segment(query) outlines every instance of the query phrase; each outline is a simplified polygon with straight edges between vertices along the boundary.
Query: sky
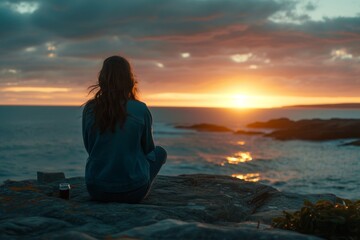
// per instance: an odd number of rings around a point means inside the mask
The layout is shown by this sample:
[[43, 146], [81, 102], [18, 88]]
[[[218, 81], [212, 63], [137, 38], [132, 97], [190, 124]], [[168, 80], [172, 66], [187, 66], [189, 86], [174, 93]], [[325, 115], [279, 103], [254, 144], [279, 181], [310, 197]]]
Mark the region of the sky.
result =
[[122, 55], [131, 62], [140, 89], [140, 99], [150, 106], [176, 106], [266, 108], [300, 104], [310, 104], [360, 102], [360, 1], [356, 0], [153, 0], [106, 0], [102, 1], [88, 0], [70, 0], [6, 1], [0, 0], [0, 105], [80, 105], [92, 96], [87, 94], [88, 86], [95, 84], [103, 59], [113, 55]]

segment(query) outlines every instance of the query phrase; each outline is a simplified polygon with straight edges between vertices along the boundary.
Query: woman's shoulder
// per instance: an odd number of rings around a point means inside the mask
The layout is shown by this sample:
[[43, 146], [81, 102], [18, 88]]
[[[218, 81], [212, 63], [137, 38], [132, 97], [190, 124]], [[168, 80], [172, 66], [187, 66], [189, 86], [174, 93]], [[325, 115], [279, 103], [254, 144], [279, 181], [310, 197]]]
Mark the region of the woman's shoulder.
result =
[[95, 103], [93, 99], [92, 99], [88, 101], [84, 104], [83, 111], [83, 113], [86, 113], [92, 111]]
[[93, 109], [95, 104], [94, 100], [92, 99], [83, 104], [83, 111], [85, 112]]
[[140, 118], [146, 118], [150, 115], [151, 115], [150, 111], [147, 106], [146, 103], [142, 102], [138, 100], [129, 100], [127, 103], [127, 112], [132, 115], [136, 116]]
[[138, 100], [128, 100], [127, 103], [127, 107], [130, 108], [135, 108], [139, 110], [144, 110], [142, 111], [148, 110], [148, 108], [146, 104], [146, 103], [143, 102]]

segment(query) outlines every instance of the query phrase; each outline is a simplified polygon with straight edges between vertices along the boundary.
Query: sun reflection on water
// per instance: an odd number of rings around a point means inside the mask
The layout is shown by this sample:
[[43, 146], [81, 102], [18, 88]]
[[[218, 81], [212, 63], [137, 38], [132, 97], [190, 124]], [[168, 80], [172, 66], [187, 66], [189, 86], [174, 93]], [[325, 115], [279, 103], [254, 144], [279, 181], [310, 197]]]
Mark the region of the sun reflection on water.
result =
[[238, 152], [233, 155], [235, 156], [232, 156], [226, 157], [226, 161], [227, 160], [229, 164], [236, 164], [245, 162], [252, 161], [253, 158], [252, 157], [250, 153], [251, 152]]
[[232, 178], [233, 177], [246, 181], [253, 182], [258, 182], [260, 179], [260, 174], [258, 173], [250, 173], [246, 174], [232, 174]]

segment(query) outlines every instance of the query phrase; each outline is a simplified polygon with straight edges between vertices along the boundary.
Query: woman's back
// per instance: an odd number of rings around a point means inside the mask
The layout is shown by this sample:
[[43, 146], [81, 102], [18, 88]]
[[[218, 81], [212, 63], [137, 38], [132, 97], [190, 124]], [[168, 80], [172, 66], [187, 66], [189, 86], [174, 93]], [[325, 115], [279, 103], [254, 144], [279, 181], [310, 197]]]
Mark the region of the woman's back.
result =
[[166, 160], [167, 154], [163, 148], [154, 145], [152, 134], [152, 118], [148, 107], [143, 103], [137, 100], [137, 83], [132, 72], [130, 64], [125, 58], [118, 56], [112, 56], [104, 60], [102, 68], [99, 73], [98, 82], [90, 87], [90, 93], [96, 91], [94, 97], [86, 103], [83, 113], [82, 131], [84, 144], [89, 156], [86, 163], [85, 178], [88, 190], [93, 199], [104, 201], [140, 202], [149, 191], [152, 182]]
[[94, 130], [92, 126], [95, 120], [91, 103], [85, 106], [83, 113], [83, 135], [85, 147], [89, 154], [86, 166], [85, 176], [87, 184], [95, 185], [107, 191], [117, 191], [122, 192], [134, 189], [148, 183], [149, 181], [149, 166], [146, 155], [155, 148], [152, 136], [151, 128], [152, 120], [151, 115], [146, 105], [139, 101], [133, 100], [129, 100], [126, 105], [127, 116], [122, 128], [117, 125], [114, 133], [108, 130], [101, 134], [99, 130]]

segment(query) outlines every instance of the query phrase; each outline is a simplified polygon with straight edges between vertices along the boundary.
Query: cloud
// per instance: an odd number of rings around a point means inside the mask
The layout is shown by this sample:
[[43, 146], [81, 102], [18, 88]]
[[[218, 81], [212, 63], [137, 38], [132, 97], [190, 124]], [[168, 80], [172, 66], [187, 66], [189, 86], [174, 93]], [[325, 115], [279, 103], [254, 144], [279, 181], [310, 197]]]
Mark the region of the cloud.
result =
[[182, 53], [181, 52], [181, 57], [184, 58], [188, 58], [192, 55], [190, 53], [186, 52]]
[[4, 6], [9, 6], [9, 8], [17, 13], [22, 14], [32, 14], [39, 8], [39, 4], [36, 2], [19, 2], [15, 3], [5, 2]]
[[160, 68], [164, 68], [164, 64], [158, 62], [157, 61], [156, 66]]
[[348, 53], [346, 49], [338, 49], [336, 50], [332, 50], [331, 53], [332, 59], [335, 60], [339, 59], [342, 60], [349, 60], [353, 59], [353, 55], [349, 53]]
[[60, 88], [42, 87], [8, 87], [0, 90], [0, 91], [5, 92], [37, 92], [46, 93], [63, 92], [69, 92], [69, 89], [65, 88]]
[[160, 0], [154, 1], [142, 0], [104, 1], [86, 0], [70, 1], [40, 0], [30, 2], [10, 1], [0, 6], [0, 88], [15, 84], [20, 87], [44, 87], [84, 89], [95, 81], [103, 59], [108, 56], [118, 54], [129, 58], [133, 65], [142, 90], [146, 94], [179, 91], [220, 91], [218, 86], [221, 79], [225, 89], [235, 89], [231, 86], [250, 86], [254, 89], [266, 88], [279, 95], [283, 90], [290, 94], [336, 94], [336, 89], [341, 89], [342, 94], [354, 94], [359, 82], [355, 76], [359, 76], [360, 36], [360, 16], [328, 18], [316, 21], [311, 18], [310, 13], [319, 8], [312, 1], [238, 0]]
[[258, 65], [251, 65], [250, 64], [249, 69], [253, 69], [254, 70], [259, 68]]
[[245, 54], [235, 54], [231, 56], [231, 58], [234, 62], [238, 63], [242, 63], [248, 61], [253, 55], [252, 53], [249, 53]]

